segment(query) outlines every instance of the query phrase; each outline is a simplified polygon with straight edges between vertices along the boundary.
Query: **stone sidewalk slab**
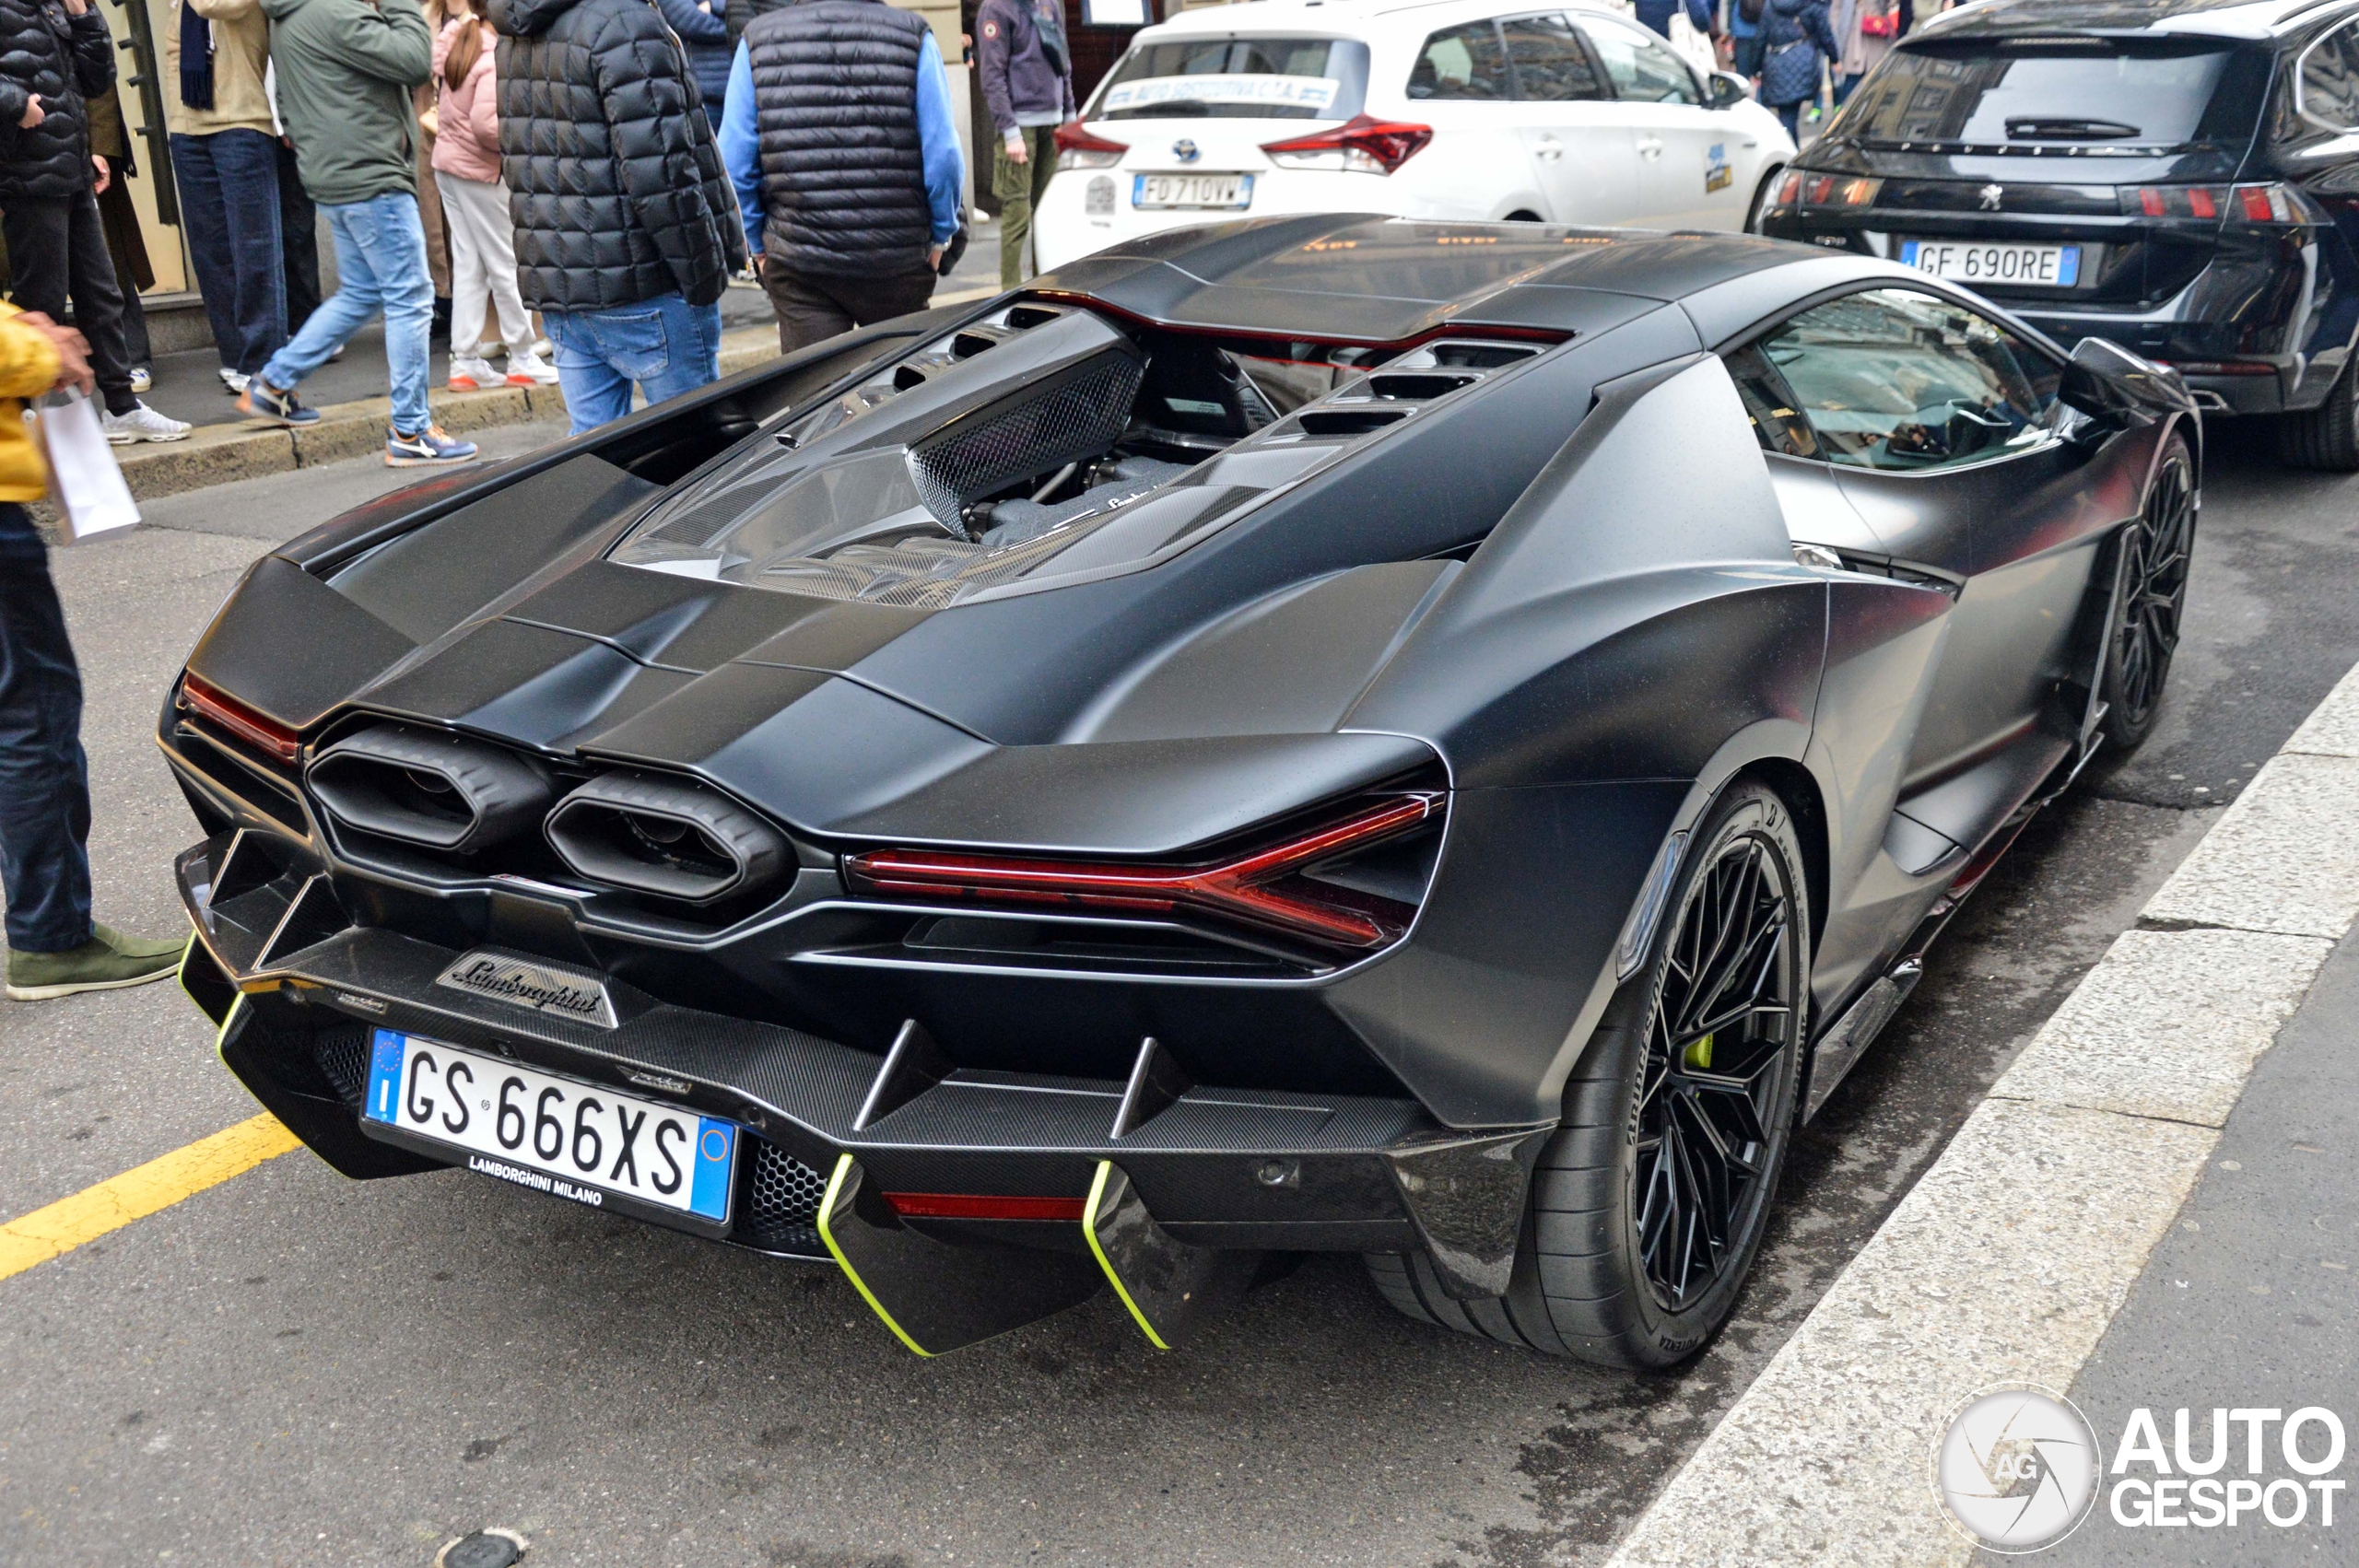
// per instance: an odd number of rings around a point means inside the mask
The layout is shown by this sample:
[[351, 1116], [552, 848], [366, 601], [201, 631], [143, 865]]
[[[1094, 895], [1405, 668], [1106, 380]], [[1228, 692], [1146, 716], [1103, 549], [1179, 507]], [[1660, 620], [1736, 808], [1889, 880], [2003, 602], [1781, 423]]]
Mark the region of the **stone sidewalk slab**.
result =
[[[2287, 751], [2270, 760], [2150, 903], [2142, 919], [2148, 926], [2213, 927], [2338, 939], [2359, 914], [2359, 755], [2321, 755]], [[2337, 710], [2320, 732], [2330, 738], [2346, 723], [2338, 706], [2341, 687], [2321, 707]]]

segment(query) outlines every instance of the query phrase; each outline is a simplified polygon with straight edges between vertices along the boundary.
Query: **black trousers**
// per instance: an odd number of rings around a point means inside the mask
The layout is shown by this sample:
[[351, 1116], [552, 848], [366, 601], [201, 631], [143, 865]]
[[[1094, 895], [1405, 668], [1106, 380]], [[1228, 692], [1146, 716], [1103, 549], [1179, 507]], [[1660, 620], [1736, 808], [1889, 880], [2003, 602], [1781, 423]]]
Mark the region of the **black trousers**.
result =
[[300, 184], [294, 154], [282, 138], [278, 144], [278, 184], [287, 311], [287, 333], [291, 338], [323, 301], [315, 205]]
[[778, 318], [781, 354], [864, 325], [927, 309], [937, 276], [929, 269], [885, 276], [813, 275], [790, 272], [770, 263], [762, 268], [763, 284]]
[[45, 548], [23, 506], [0, 502], [0, 889], [6, 900], [6, 934], [9, 948], [27, 953], [66, 952], [90, 941], [90, 878], [86, 847], [90, 823], [86, 759], [79, 739], [83, 690], [59, 601], [48, 571]]
[[0, 215], [0, 234], [4, 232], [13, 274], [12, 302], [22, 310], [41, 311], [56, 321], [65, 321], [70, 298], [74, 323], [90, 344], [89, 360], [108, 412], [121, 415], [138, 406], [130, 380], [131, 365], [124, 330], [125, 307], [95, 194], [86, 187], [76, 198], [61, 201], [11, 201]]

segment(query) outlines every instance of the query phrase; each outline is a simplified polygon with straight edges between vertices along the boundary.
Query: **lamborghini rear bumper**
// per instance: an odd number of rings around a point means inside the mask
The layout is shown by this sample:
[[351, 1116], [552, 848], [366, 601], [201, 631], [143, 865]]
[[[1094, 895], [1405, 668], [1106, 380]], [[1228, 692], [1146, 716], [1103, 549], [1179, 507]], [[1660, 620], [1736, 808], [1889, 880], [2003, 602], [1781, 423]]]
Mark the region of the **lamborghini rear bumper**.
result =
[[[381, 1030], [422, 1037], [724, 1119], [745, 1133], [727, 1227], [703, 1230], [762, 1250], [852, 1262], [823, 1234], [818, 1212], [849, 1172], [871, 1224], [896, 1230], [895, 1199], [954, 1198], [984, 1218], [923, 1218], [912, 1227], [941, 1241], [1023, 1252], [1051, 1273], [1093, 1252], [1082, 1216], [1109, 1165], [1128, 1187], [1122, 1196], [1168, 1243], [1187, 1249], [1428, 1251], [1470, 1292], [1504, 1289], [1539, 1129], [1445, 1129], [1414, 1100], [1236, 1090], [1185, 1083], [1146, 1041], [1130, 1082], [957, 1070], [929, 1051], [920, 1031], [883, 1058], [797, 1029], [669, 1004], [608, 977], [583, 977], [604, 989], [606, 1015], [575, 1018], [438, 983], [465, 952], [348, 921], [320, 867], [287, 860], [285, 841], [242, 855], [234, 831], [184, 851], [175, 868], [198, 938], [183, 978], [189, 991], [223, 1027], [222, 1057], [251, 1090], [328, 1163], [354, 1177], [394, 1175], [465, 1162], [387, 1135], [359, 1115], [366, 1042]], [[992, 1217], [991, 1199], [1049, 1199], [1046, 1220]]]

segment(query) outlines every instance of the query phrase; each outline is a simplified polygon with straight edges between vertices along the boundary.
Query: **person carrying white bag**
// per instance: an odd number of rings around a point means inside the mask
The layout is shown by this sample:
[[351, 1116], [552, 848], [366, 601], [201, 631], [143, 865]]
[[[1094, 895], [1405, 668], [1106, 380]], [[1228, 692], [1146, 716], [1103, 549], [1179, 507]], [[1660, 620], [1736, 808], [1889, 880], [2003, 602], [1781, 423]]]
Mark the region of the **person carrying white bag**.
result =
[[174, 973], [187, 940], [154, 941], [127, 936], [92, 922], [87, 842], [90, 823], [87, 764], [79, 738], [82, 696], [79, 674], [41, 536], [25, 505], [48, 491], [48, 469], [28, 427], [23, 402], [55, 390], [89, 391], [95, 382], [82, 335], [42, 316], [0, 305], [0, 890], [6, 896], [6, 996], [12, 1000], [33, 1000], [143, 984]]

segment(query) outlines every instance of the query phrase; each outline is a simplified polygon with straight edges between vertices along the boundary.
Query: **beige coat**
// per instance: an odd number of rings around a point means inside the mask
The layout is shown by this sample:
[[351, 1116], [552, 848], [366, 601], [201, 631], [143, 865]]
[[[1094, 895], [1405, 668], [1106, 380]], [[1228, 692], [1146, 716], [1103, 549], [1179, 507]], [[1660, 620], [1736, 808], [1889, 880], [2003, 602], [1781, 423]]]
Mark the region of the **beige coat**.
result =
[[213, 59], [214, 107], [210, 110], [192, 109], [182, 102], [179, 89], [181, 9], [176, 5], [164, 29], [167, 57], [161, 84], [170, 133], [203, 135], [234, 128], [253, 129], [268, 136], [276, 135], [264, 77], [269, 56], [269, 25], [256, 0], [181, 0], [211, 23], [215, 43]]

